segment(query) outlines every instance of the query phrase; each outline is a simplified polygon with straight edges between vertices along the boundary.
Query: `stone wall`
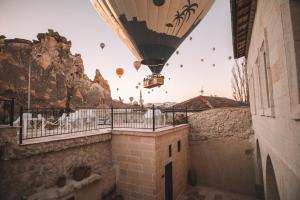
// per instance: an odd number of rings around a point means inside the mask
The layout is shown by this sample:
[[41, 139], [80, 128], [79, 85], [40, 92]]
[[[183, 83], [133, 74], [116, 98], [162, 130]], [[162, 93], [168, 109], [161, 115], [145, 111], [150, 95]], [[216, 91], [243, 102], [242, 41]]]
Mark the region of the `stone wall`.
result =
[[239, 108], [226, 108], [214, 109], [194, 114], [189, 116], [190, 130], [189, 140], [190, 146], [190, 163], [191, 167], [197, 174], [197, 178], [198, 184], [217, 188], [239, 193], [253, 196], [255, 192], [254, 190], [255, 186], [254, 159], [253, 132], [251, 128], [251, 115], [248, 107], [243, 107]]
[[[265, 199], [297, 200], [300, 199], [300, 133], [300, 90], [299, 58], [299, 21], [300, 5], [299, 1], [283, 0], [266, 1], [260, 0], [258, 2], [248, 55], [247, 68], [249, 79], [253, 84], [250, 88], [251, 110], [256, 143], [257, 171], [261, 172], [257, 177], [257, 184], [264, 185]], [[264, 43], [267, 47], [266, 56], [266, 65], [262, 62], [256, 62], [259, 57], [258, 51]], [[272, 92], [267, 99], [267, 90]], [[269, 107], [268, 99], [272, 100]], [[266, 80], [265, 76], [267, 76], [268, 83]]]
[[[59, 199], [69, 195], [77, 195], [78, 199], [86, 199], [79, 196], [90, 195], [91, 199], [100, 198], [102, 194], [109, 191], [115, 183], [115, 171], [112, 167], [111, 154], [111, 133], [90, 135], [86, 137], [75, 137], [66, 139], [47, 141], [36, 143], [33, 141], [24, 145], [19, 145], [18, 140], [17, 129], [13, 128], [7, 129], [1, 128], [0, 137], [0, 146], [1, 150], [0, 159], [0, 199], [19, 199], [22, 197], [32, 199]], [[74, 168], [84, 165], [90, 166], [92, 170], [91, 176], [80, 181], [74, 181], [72, 175]], [[65, 186], [59, 189], [56, 185], [58, 177], [65, 174], [67, 182]], [[94, 193], [90, 194], [80, 192], [80, 189], [88, 190], [90, 184], [97, 188]]]
[[[131, 200], [132, 199], [141, 199], [145, 200], [164, 199], [165, 195], [165, 165], [172, 162], [173, 172], [173, 198], [175, 199], [186, 189], [187, 183], [188, 149], [188, 126], [184, 125], [179, 127], [170, 127], [166, 130], [161, 129], [154, 132], [145, 130], [129, 131], [124, 130], [120, 131], [116, 130], [113, 131], [112, 148], [113, 161], [117, 169], [117, 189], [124, 195], [125, 199]], [[181, 140], [181, 151], [177, 153], [177, 142]], [[172, 145], [172, 155], [170, 158], [168, 153], [169, 149], [169, 145]]]

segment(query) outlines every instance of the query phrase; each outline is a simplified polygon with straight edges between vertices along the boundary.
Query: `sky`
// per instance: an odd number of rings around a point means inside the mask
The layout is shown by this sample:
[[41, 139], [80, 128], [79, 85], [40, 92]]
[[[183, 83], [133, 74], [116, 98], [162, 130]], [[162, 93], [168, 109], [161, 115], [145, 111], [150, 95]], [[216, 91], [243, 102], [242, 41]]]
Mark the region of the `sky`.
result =
[[[139, 97], [139, 89], [135, 88], [142, 81], [145, 76], [152, 73], [147, 66], [142, 66], [138, 72], [133, 68], [133, 63], [136, 59], [126, 46], [101, 18], [96, 12], [89, 0], [0, 0], [0, 35], [4, 35], [8, 38], [22, 38], [31, 40], [36, 38], [37, 33], [45, 32], [49, 29], [59, 32], [63, 36], [72, 41], [71, 53], [80, 53], [82, 57], [86, 73], [92, 80], [96, 69], [99, 69], [104, 78], [108, 81], [111, 89], [112, 97], [115, 99], [123, 98], [125, 102], [129, 102], [129, 97], [133, 96], [136, 101]], [[173, 54], [168, 62], [170, 66], [165, 66], [162, 73], [165, 77], [165, 82], [164, 86], [155, 89], [148, 94], [148, 89], [141, 88], [144, 99], [146, 103], [168, 102], [180, 102], [194, 97], [199, 95], [202, 88], [205, 95], [214, 95], [225, 97], [232, 98], [231, 81], [231, 70], [234, 63], [233, 59], [229, 60], [228, 57], [233, 56], [230, 11], [230, 1], [220, 0], [216, 0], [211, 9], [203, 20], [193, 31], [190, 35], [193, 39], [191, 40], [187, 39], [178, 47], [179, 55]], [[114, 73], [117, 67], [123, 67], [125, 72], [121, 79]], [[99, 46], [101, 42], [105, 42], [106, 46], [102, 51]], [[215, 47], [215, 52], [211, 49]], [[203, 57], [204, 62], [200, 62]], [[182, 63], [183, 68], [179, 68]], [[215, 67], [211, 66], [215, 63]]]

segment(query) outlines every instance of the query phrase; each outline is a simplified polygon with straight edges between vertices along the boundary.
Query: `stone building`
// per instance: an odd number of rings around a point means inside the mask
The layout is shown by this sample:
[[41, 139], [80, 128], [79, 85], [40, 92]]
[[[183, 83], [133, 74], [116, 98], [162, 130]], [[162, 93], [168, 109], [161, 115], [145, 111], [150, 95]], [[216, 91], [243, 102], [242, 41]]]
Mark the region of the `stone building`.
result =
[[251, 111], [256, 144], [256, 194], [258, 198], [272, 200], [293, 200], [300, 199], [300, 97], [300, 1], [292, 0], [231, 0], [232, 24], [234, 52], [235, 58], [239, 58], [245, 56], [247, 60], [247, 73], [249, 85]]

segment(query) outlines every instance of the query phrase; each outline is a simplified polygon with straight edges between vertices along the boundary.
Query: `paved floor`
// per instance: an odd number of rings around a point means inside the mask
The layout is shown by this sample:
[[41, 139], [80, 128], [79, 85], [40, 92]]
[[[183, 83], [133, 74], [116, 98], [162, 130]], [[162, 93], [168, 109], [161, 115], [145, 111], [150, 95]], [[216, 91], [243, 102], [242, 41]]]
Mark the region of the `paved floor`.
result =
[[255, 200], [255, 197], [251, 197], [233, 193], [228, 192], [212, 188], [208, 187], [200, 186], [195, 186], [197, 187], [192, 187], [187, 190], [179, 199], [182, 200]]

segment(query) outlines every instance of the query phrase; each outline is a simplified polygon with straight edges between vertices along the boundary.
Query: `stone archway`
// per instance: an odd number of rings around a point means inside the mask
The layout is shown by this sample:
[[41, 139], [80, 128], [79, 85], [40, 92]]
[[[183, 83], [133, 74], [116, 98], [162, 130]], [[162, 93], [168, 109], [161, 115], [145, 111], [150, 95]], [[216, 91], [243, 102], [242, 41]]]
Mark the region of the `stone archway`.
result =
[[269, 154], [267, 158], [266, 169], [266, 199], [269, 200], [280, 200], [280, 198], [277, 183], [275, 174], [272, 162], [270, 157]]
[[263, 170], [261, 156], [259, 141], [257, 139], [256, 142], [256, 187], [255, 185], [256, 193], [256, 198], [259, 199], [265, 199], [264, 190], [263, 174]]

